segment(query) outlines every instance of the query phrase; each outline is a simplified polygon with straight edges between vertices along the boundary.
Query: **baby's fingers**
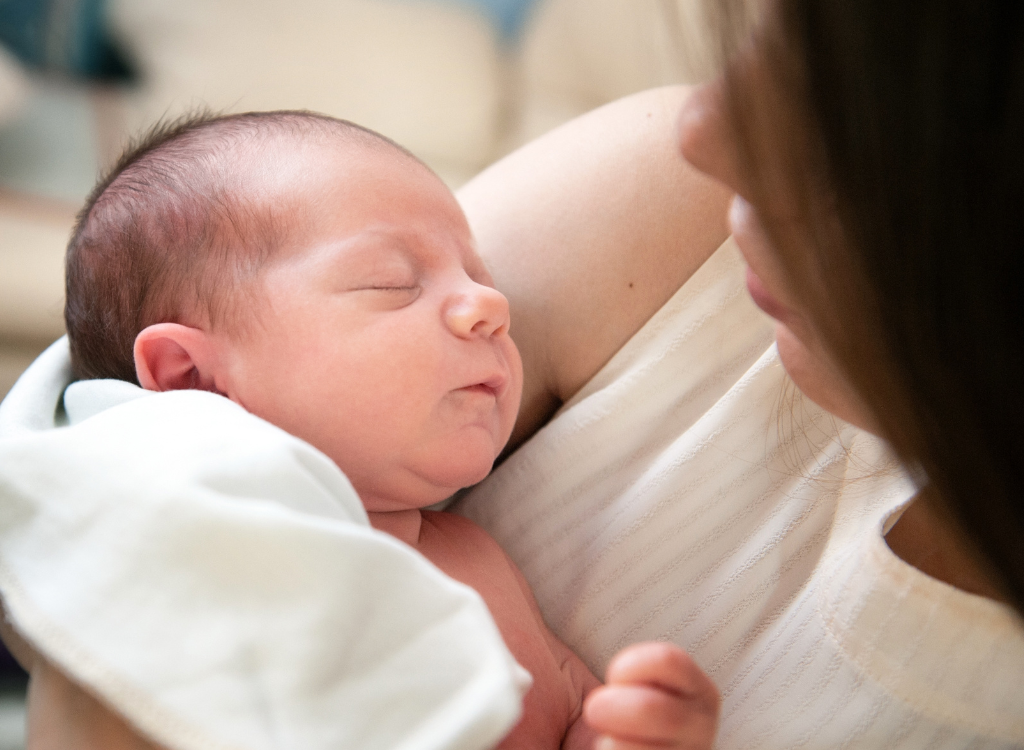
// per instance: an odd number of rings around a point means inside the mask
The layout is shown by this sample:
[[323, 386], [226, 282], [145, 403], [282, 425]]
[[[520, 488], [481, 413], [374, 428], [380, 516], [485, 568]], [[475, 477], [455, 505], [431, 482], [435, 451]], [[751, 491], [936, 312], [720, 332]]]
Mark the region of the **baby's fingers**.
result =
[[661, 690], [652, 687], [614, 685], [595, 688], [589, 695], [584, 706], [584, 717], [588, 724], [599, 733], [621, 740], [651, 745], [675, 745], [688, 731], [691, 719], [689, 708], [684, 701]]
[[601, 736], [594, 745], [594, 750], [670, 750], [669, 747], [662, 744], [639, 743], [626, 740], [616, 739], [609, 736]]
[[601, 750], [646, 750], [650, 748], [710, 748], [716, 732], [720, 699], [715, 685], [682, 649], [668, 643], [641, 643], [626, 648], [613, 659], [607, 670], [607, 685], [592, 691], [584, 706], [585, 720], [597, 731], [605, 736], [597, 746]]
[[613, 658], [606, 671], [606, 684], [643, 684], [660, 687], [666, 690], [695, 700], [700, 708], [717, 710], [719, 700], [717, 688], [685, 651], [671, 643], [657, 642], [646, 642], [632, 645], [622, 650]]

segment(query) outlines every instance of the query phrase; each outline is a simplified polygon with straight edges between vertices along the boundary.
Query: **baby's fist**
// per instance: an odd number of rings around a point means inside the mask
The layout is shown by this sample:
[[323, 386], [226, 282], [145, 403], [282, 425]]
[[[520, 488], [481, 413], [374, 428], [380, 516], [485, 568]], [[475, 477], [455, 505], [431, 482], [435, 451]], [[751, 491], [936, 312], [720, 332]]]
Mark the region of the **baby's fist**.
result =
[[594, 689], [584, 703], [584, 717], [588, 724], [602, 735], [596, 746], [598, 750], [647, 750], [655, 748], [684, 748], [695, 750], [712, 747], [717, 725], [720, 699], [717, 689], [685, 651], [670, 643], [650, 642], [629, 646], [614, 657], [607, 670], [605, 685]]

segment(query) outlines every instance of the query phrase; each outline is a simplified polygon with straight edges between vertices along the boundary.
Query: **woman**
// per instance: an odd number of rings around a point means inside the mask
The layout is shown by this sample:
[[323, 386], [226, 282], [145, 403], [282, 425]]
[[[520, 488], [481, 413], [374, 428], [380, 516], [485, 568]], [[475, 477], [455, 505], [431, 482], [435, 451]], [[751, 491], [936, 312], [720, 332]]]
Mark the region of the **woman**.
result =
[[[564, 362], [591, 364], [633, 334], [621, 317], [600, 311], [626, 309], [640, 268], [685, 268], [702, 246], [690, 236], [683, 252], [658, 246], [602, 230], [587, 250], [614, 254], [625, 245], [638, 265], [606, 278], [592, 267], [561, 286], [536, 272], [553, 264], [533, 255], [517, 268], [502, 268], [503, 247], [537, 244], [485, 210], [497, 197], [472, 184], [464, 193], [482, 243], [501, 227], [492, 257], [498, 283], [512, 293], [515, 320], [529, 317], [536, 361], [552, 363], [539, 380], [554, 384], [539, 401], [552, 409], [570, 400], [553, 421], [465, 500], [461, 509], [485, 525], [520, 563], [552, 625], [598, 673], [615, 645], [631, 638], [671, 638], [688, 648], [724, 691], [720, 746], [1019, 746], [1024, 740], [1020, 684], [1024, 683], [1024, 633], [1017, 615], [1024, 601], [1024, 512], [1018, 482], [1024, 468], [1021, 317], [1015, 285], [1021, 268], [1019, 215], [1023, 16], [1005, 5], [784, 2], [772, 3], [754, 41], [722, 80], [697, 92], [683, 106], [678, 145], [691, 163], [738, 194], [729, 211], [731, 228], [747, 264], [746, 284], [758, 305], [774, 318], [780, 359], [802, 392], [834, 415], [887, 439], [920, 489], [900, 489], [880, 455], [862, 451], [864, 436], [837, 430], [854, 458], [823, 474], [813, 506], [830, 508], [836, 520], [809, 522], [787, 503], [795, 493], [735, 479], [736, 464], [752, 458], [735, 451], [736, 433], [808, 433], [809, 454], [832, 461], [835, 455], [812, 443], [831, 434], [806, 407], [783, 405], [781, 421], [759, 417], [750, 369], [697, 420], [675, 422], [677, 443], [642, 461], [658, 438], [644, 421], [601, 420], [629, 399], [611, 393], [664, 361], [671, 347], [637, 354], [634, 337], [588, 385], [559, 373]], [[733, 457], [714, 474], [730, 488], [731, 511], [705, 524], [706, 503], [695, 483], [698, 451], [679, 444], [714, 419], [706, 444]], [[525, 225], [562, 228], [572, 219], [524, 201], [512, 214], [535, 217]], [[793, 510], [792, 526], [808, 532], [756, 536], [776, 510]], [[600, 289], [586, 315], [573, 317], [581, 289], [596, 275]], [[649, 223], [678, 232], [653, 189]], [[574, 185], [612, 191], [598, 173], [561, 178]], [[585, 346], [599, 336], [589, 326], [623, 338], [603, 350]], [[671, 563], [666, 549], [702, 546], [702, 553]], [[730, 566], [707, 563], [711, 557], [730, 561], [738, 579], [759, 579], [756, 587], [728, 580]], [[550, 282], [555, 303], [538, 304], [533, 290]], [[590, 131], [597, 138], [618, 139], [613, 124]], [[768, 501], [766, 521], [742, 525]], [[683, 356], [675, 364], [678, 380], [691, 377]], [[761, 575], [765, 556], [787, 558]], [[688, 491], [674, 496], [661, 489], [672, 482]], [[624, 178], [614, 188], [626, 195], [635, 184]], [[698, 597], [695, 606], [676, 601], [681, 592]], [[681, 235], [694, 227], [683, 206]], [[734, 335], [721, 325], [703, 338]], [[657, 392], [688, 387], [663, 380]], [[750, 534], [721, 542], [738, 527]], [[558, 335], [575, 330], [585, 344]], [[566, 131], [559, 154], [573, 149]], [[632, 547], [634, 557], [605, 552]], [[698, 381], [719, 386], [725, 375]], [[641, 497], [661, 492], [662, 504]], [[560, 248], [559, 237], [538, 244]]]
[[[671, 89], [629, 99], [547, 137], [484, 174], [461, 194], [484, 253], [513, 305], [514, 330], [527, 366], [527, 389], [517, 435], [522, 447], [462, 504], [517, 555], [557, 631], [599, 667], [617, 639], [661, 633], [688, 645], [724, 690], [722, 746], [1015, 746], [1024, 742], [1020, 704], [1024, 635], [1007, 602], [1021, 607], [1021, 505], [1014, 481], [1021, 476], [1020, 313], [1010, 296], [1020, 268], [1014, 203], [1019, 195], [1021, 65], [1013, 55], [1023, 35], [1019, 13], [995, 3], [902, 8], [880, 3], [783, 2], [772, 6], [756, 43], [724, 80], [693, 95]], [[828, 411], [888, 439], [923, 490], [917, 498], [872, 441], [807, 404], [777, 400], [781, 382], [765, 322], [735, 293], [745, 271], [728, 254], [723, 216], [732, 190], [737, 190], [729, 219], [750, 270], [746, 283], [758, 304], [776, 319], [780, 358], [799, 387]], [[686, 394], [657, 406], [614, 434], [588, 429], [651, 382]], [[42, 662], [34, 709], [69, 715], [76, 692]], [[670, 508], [615, 504], [623, 497], [656, 496], [680, 468], [705, 468], [710, 481], [680, 485]], [[579, 562], [551, 563], [546, 549], [568, 547], [574, 528], [585, 530]], [[645, 607], [630, 574], [667, 550], [672, 552], [643, 583], [654, 595]], [[574, 461], [563, 477], [531, 474], [549, 452]], [[646, 380], [666, 351], [673, 354], [673, 378]], [[737, 453], [724, 427], [760, 435]], [[547, 502], [560, 479], [578, 504]], [[639, 456], [645, 463], [640, 481], [617, 470]], [[588, 459], [612, 439], [625, 446], [611, 458]], [[564, 529], [556, 544], [538, 544], [537, 529]], [[715, 512], [714, 533], [682, 540]], [[677, 156], [680, 148], [689, 160], [728, 188], [715, 187]], [[689, 370], [725, 350], [712, 375]], [[892, 550], [917, 569], [886, 556], [882, 531]], [[609, 559], [632, 542], [631, 559]], [[658, 431], [627, 434], [657, 421]]]
[[683, 153], [696, 166], [736, 191], [730, 223], [750, 267], [749, 285], [756, 301], [779, 321], [777, 332], [783, 361], [803, 392], [837, 415], [884, 436], [927, 486], [927, 500], [903, 516], [889, 543], [901, 551], [913, 538], [897, 531], [902, 525], [956, 529], [959, 537], [933, 561], [936, 575], [970, 591], [1024, 607], [1024, 550], [1019, 541], [1024, 512], [1018, 481], [1024, 462], [1024, 403], [1018, 394], [1024, 356], [1018, 327], [1023, 319], [1011, 279], [1022, 267], [1018, 248], [1024, 237], [1016, 209], [1024, 192], [1019, 141], [1024, 85], [1020, 67], [1024, 17], [1018, 8], [999, 3], [931, 3], [927, 8], [891, 3], [827, 4], [783, 1], [769, 17], [751, 54], [735, 63], [724, 87], [710, 87], [690, 103], [682, 136]]

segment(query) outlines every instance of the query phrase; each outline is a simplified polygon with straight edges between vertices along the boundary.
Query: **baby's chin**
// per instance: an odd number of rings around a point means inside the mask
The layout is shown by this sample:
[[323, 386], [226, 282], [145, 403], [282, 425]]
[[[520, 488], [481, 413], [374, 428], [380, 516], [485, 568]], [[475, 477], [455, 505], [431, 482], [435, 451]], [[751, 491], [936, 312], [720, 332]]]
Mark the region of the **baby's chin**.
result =
[[432, 499], [425, 503], [421, 507], [439, 502], [449, 497], [460, 490], [478, 483], [484, 479], [490, 474], [495, 456], [491, 456], [486, 462], [480, 462], [474, 465], [467, 462], [460, 471], [451, 466], [447, 467], [442, 471], [428, 475], [424, 477], [425, 482], [433, 487]]
[[354, 471], [347, 473], [368, 512], [387, 512], [429, 507], [449, 498], [459, 490], [477, 484], [489, 475], [497, 454], [493, 446], [474, 441], [460, 446], [458, 450], [448, 450], [431, 455], [401, 467], [372, 471], [360, 478]]

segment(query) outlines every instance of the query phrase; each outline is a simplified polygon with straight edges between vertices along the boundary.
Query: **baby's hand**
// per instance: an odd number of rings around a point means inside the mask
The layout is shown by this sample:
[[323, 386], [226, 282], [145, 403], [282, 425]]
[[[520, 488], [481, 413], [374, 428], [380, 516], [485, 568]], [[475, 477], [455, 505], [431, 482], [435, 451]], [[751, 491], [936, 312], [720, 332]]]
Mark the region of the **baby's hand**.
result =
[[603, 736], [596, 743], [597, 750], [643, 750], [673, 748], [696, 750], [711, 747], [716, 733], [720, 700], [717, 688], [684, 651], [670, 643], [648, 642], [627, 647], [616, 655], [607, 669], [605, 685], [594, 689], [585, 700], [583, 715], [588, 724]]

